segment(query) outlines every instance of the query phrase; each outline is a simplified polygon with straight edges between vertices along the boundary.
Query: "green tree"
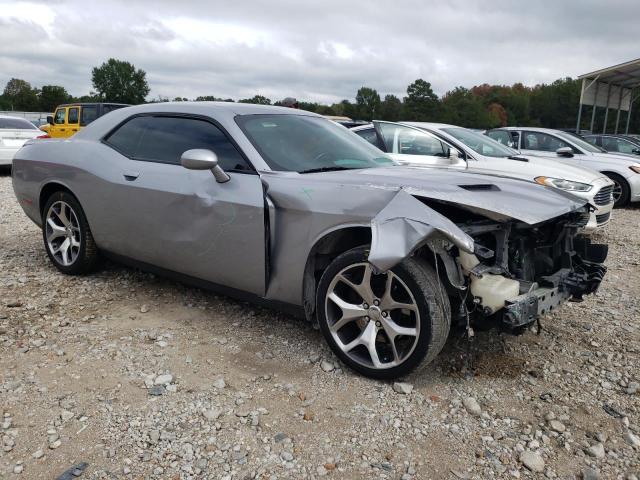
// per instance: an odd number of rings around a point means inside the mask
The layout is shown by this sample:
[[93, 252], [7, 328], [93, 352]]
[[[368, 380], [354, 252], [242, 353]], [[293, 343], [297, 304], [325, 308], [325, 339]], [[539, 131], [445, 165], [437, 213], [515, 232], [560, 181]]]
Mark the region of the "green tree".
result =
[[141, 69], [136, 69], [134, 65], [128, 62], [111, 58], [99, 67], [94, 67], [92, 71], [92, 83], [101, 100], [106, 101], [133, 104], [138, 104], [143, 103], [150, 90], [146, 78], [146, 72]]
[[243, 99], [239, 100], [238, 103], [247, 103], [265, 105], [271, 105], [271, 100], [268, 98], [264, 96], [260, 95], [255, 95], [255, 96], [251, 98]]
[[57, 106], [71, 101], [71, 96], [64, 87], [55, 85], [44, 85], [41, 90], [39, 100], [40, 110], [46, 112], [53, 112]]
[[216, 97], [211, 95], [206, 95], [208, 96], [198, 96], [196, 99], [196, 101], [220, 101]]
[[39, 107], [38, 90], [31, 87], [30, 83], [22, 79], [12, 78], [6, 84], [3, 94], [4, 102], [10, 110], [33, 111], [37, 111]]
[[358, 117], [358, 119], [371, 120], [377, 117], [379, 113], [381, 101], [380, 96], [376, 90], [368, 87], [363, 86], [358, 91], [356, 95], [356, 102]]
[[443, 122], [469, 128], [488, 128], [490, 121], [489, 114], [483, 103], [483, 99], [479, 96], [474, 94], [469, 90], [463, 87], [457, 87], [443, 95], [441, 103], [441, 118]]
[[387, 94], [381, 104], [380, 109], [380, 113], [379, 118], [383, 120], [392, 121], [396, 121], [400, 120], [402, 113], [403, 106], [402, 102], [396, 95]]
[[404, 100], [404, 115], [408, 120], [417, 121], [437, 121], [440, 114], [440, 103], [438, 97], [433, 91], [430, 83], [422, 79], [418, 79], [407, 87], [407, 95]]

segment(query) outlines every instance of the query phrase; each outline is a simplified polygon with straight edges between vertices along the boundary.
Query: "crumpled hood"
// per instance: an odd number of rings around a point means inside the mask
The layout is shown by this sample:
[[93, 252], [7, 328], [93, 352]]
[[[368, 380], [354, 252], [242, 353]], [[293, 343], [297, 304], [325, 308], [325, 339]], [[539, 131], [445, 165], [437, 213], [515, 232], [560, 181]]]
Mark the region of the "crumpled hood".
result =
[[412, 195], [467, 207], [467, 209], [497, 220], [503, 220], [508, 217], [530, 224], [536, 224], [576, 210], [584, 206], [586, 201], [574, 195], [549, 187], [544, 187], [535, 183], [503, 176], [474, 173], [467, 171], [458, 171], [406, 166], [394, 166], [312, 174], [317, 181], [321, 176], [328, 181], [374, 188], [393, 190], [401, 189]]

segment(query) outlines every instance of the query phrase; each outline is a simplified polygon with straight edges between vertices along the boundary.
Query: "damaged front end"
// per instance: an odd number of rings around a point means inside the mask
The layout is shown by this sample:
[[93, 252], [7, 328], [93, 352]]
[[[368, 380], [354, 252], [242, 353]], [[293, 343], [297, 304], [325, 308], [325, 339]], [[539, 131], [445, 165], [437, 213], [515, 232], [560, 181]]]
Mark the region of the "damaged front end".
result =
[[[490, 219], [483, 215], [446, 203], [416, 198], [406, 193], [400, 193], [372, 222], [372, 246], [369, 261], [377, 270], [386, 270], [410, 254], [435, 256], [437, 266], [441, 265], [451, 297], [459, 300], [459, 321], [482, 326], [498, 326], [505, 330], [517, 333], [543, 315], [554, 310], [565, 301], [582, 301], [583, 296], [596, 291], [606, 272], [605, 261], [608, 249], [606, 245], [591, 243], [589, 238], [579, 235], [578, 231], [584, 226], [586, 206], [533, 225], [513, 218]], [[416, 213], [418, 202], [425, 208], [425, 213]]]
[[596, 291], [606, 272], [604, 264], [608, 249], [606, 245], [592, 244], [589, 238], [576, 234], [583, 220], [579, 213], [571, 213], [558, 218], [533, 226], [519, 222], [498, 223], [489, 221], [460, 226], [475, 240], [475, 254], [460, 252], [457, 261], [466, 278], [470, 294], [469, 312], [478, 320], [494, 317], [505, 330], [517, 331], [533, 322], [541, 316], [552, 311], [566, 300], [582, 301], [583, 296]]

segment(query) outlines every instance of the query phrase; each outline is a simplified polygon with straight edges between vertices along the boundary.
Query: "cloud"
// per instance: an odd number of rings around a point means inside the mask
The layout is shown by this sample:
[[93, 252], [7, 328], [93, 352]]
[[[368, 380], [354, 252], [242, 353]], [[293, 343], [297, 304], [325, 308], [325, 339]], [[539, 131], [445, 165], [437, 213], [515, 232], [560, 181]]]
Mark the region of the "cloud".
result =
[[399, 0], [392, 2], [337, 1], [305, 2], [282, 0], [244, 2], [200, 1], [179, 2], [162, 0], [128, 2], [109, 0], [93, 3], [74, 0], [41, 3], [0, 1], [0, 87], [12, 77], [24, 78], [36, 86], [59, 83], [77, 96], [91, 91], [91, 69], [111, 57], [127, 60], [146, 71], [152, 97], [213, 95], [221, 97], [242, 98], [260, 94], [276, 100], [288, 96], [326, 102], [354, 97], [358, 88], [364, 85], [375, 88], [382, 94], [391, 93], [402, 96], [408, 84], [419, 77], [431, 82], [439, 95], [459, 85], [469, 87], [481, 83], [510, 84], [519, 81], [528, 84], [552, 81], [563, 76], [573, 76], [637, 57], [636, 22], [640, 9], [637, 0], [616, 2], [615, 7], [595, 0], [573, 1], [503, 2], [488, 0], [484, 2]]

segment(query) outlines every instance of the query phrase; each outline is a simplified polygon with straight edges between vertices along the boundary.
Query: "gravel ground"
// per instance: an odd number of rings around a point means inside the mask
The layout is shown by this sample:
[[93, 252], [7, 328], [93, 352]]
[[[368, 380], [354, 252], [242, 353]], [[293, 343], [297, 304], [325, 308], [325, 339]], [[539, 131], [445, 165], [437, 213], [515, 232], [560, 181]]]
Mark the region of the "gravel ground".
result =
[[211, 478], [241, 479], [356, 478], [422, 479], [551, 478], [607, 478], [636, 479], [640, 471], [640, 281], [640, 209], [617, 210], [610, 226], [597, 236], [610, 244], [609, 272], [599, 292], [582, 303], [571, 303], [543, 319], [541, 335], [530, 332], [518, 337], [479, 332], [472, 343], [453, 337], [431, 369], [397, 384], [370, 381], [345, 370], [324, 344], [321, 334], [303, 321], [110, 263], [88, 278], [59, 275], [45, 256], [39, 229], [25, 217], [14, 197], [9, 176], [0, 178], [0, 478], [52, 479], [84, 461], [87, 465], [80, 478], [182, 479]]

